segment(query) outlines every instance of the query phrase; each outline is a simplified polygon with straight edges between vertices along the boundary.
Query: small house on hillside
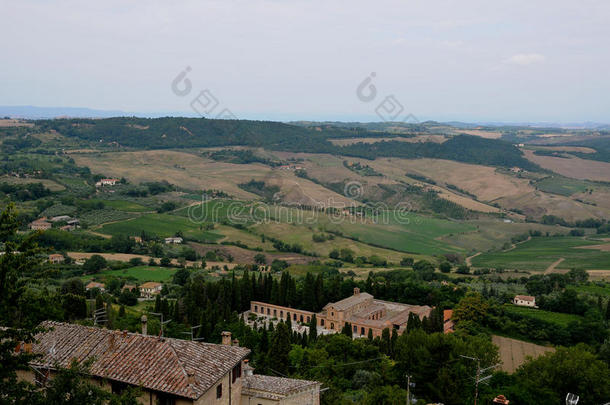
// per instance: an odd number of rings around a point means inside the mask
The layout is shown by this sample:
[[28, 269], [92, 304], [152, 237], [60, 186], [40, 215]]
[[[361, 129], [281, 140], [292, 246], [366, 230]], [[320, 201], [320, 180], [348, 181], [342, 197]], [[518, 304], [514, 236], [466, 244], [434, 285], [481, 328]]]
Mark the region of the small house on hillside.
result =
[[48, 259], [50, 263], [55, 264], [63, 263], [65, 259], [63, 255], [61, 254], [52, 254], [50, 255], [49, 255]]
[[52, 228], [52, 223], [48, 222], [46, 217], [43, 217], [34, 221], [33, 221], [29, 224], [29, 228], [32, 230], [46, 230]]
[[121, 291], [126, 291], [124, 290], [131, 291], [138, 288], [137, 287], [135, 284], [125, 284], [121, 289]]
[[536, 306], [535, 297], [533, 296], [520, 295], [516, 295], [513, 300], [513, 304], [521, 306], [536, 308]]
[[169, 237], [164, 239], [166, 245], [167, 244], [179, 244], [183, 243], [183, 238], [179, 237]]
[[140, 292], [140, 296], [146, 298], [151, 298], [155, 295], [161, 294], [160, 293], [162, 289], [162, 283], [154, 282], [147, 282], [142, 284], [139, 288]]
[[120, 181], [120, 179], [112, 178], [104, 178], [106, 179], [101, 179], [99, 182], [100, 185], [105, 186], [113, 186]]
[[91, 281], [85, 287], [86, 291], [88, 291], [96, 288], [103, 292], [105, 291], [105, 284], [97, 282]]

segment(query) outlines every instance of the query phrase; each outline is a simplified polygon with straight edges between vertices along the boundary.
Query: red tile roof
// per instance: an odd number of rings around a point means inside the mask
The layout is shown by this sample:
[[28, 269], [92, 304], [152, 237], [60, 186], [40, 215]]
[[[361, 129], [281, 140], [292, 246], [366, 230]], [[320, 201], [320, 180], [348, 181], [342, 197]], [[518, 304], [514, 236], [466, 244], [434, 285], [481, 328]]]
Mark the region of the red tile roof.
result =
[[250, 353], [250, 349], [234, 346], [221, 345], [152, 336], [50, 321], [46, 321], [40, 326], [51, 329], [37, 336], [38, 342], [33, 345], [32, 351], [43, 356], [30, 363], [34, 366], [53, 368], [55, 364], [66, 368], [74, 358], [78, 361], [95, 358], [89, 373], [95, 376], [142, 387], [151, 390], [164, 392], [191, 399], [198, 399], [220, 379], [229, 372]]

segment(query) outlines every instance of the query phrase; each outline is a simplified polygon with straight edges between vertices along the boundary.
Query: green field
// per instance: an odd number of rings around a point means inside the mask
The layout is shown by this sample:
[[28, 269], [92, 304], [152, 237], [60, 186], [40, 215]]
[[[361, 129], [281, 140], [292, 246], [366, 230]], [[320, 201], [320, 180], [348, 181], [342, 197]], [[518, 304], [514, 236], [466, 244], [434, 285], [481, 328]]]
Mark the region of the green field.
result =
[[176, 210], [173, 214], [177, 216], [187, 217], [198, 223], [204, 223], [229, 221], [233, 223], [237, 223], [245, 225], [254, 223], [256, 214], [250, 214], [250, 209], [256, 205], [253, 203], [235, 200], [227, 200], [219, 199], [217, 200], [211, 200], [201, 204]]
[[503, 306], [503, 309], [508, 313], [518, 314], [519, 315], [530, 318], [554, 323], [565, 328], [571, 321], [577, 321], [582, 318], [577, 315], [553, 312], [532, 308], [523, 307], [509, 304]]
[[129, 278], [137, 280], [139, 282], [153, 281], [160, 282], [166, 281], [171, 279], [176, 270], [175, 268], [170, 268], [151, 266], [139, 266], [131, 268], [118, 270], [106, 270], [96, 274], [82, 277], [84, 280], [88, 280], [94, 277], [107, 276], [111, 276], [123, 278]]
[[123, 200], [117, 200], [95, 199], [91, 199], [87, 201], [94, 202], [99, 202], [103, 203], [106, 208], [111, 208], [117, 210], [129, 212], [140, 212], [153, 211], [153, 209], [151, 208], [135, 202]]
[[465, 252], [462, 248], [436, 239], [446, 235], [455, 234], [475, 231], [475, 227], [467, 223], [426, 217], [411, 213], [402, 221], [396, 219], [391, 211], [385, 223], [376, 224], [345, 221], [340, 224], [330, 224], [326, 227], [330, 230], [337, 230], [350, 237], [354, 237], [363, 242], [400, 251], [430, 255], [452, 252]]
[[594, 284], [585, 285], [581, 285], [575, 288], [579, 293], [583, 293], [594, 297], [599, 296], [606, 297], [610, 297], [610, 284], [606, 283], [600, 285]]
[[488, 252], [476, 257], [471, 261], [474, 267], [483, 267], [543, 271], [554, 262], [561, 258], [565, 259], [557, 268], [562, 269], [581, 268], [587, 270], [597, 269], [602, 270], [610, 269], [610, 252], [598, 250], [577, 248], [580, 246], [597, 245], [604, 242], [590, 240], [580, 237], [537, 237], [518, 245], [515, 249], [505, 252]]
[[181, 231], [186, 238], [192, 239], [203, 243], [208, 242], [214, 242], [224, 237], [220, 234], [200, 229], [200, 224], [192, 222], [188, 218], [165, 214], [147, 214], [134, 219], [105, 225], [98, 230], [98, 232], [111, 235], [122, 235], [135, 236], [140, 235], [142, 231], [162, 237], [166, 237], [173, 236], [177, 231]]
[[573, 179], [555, 175], [544, 178], [536, 182], [535, 185], [539, 190], [550, 193], [567, 196], [577, 193], [583, 192], [592, 187], [592, 183], [582, 180]]

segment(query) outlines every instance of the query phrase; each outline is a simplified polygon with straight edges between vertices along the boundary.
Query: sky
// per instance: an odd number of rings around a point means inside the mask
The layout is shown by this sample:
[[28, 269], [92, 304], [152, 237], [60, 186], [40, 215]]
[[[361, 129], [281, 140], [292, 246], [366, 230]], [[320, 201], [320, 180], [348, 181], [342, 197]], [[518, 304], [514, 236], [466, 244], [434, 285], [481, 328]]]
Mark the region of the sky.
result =
[[56, 1], [0, 0], [0, 105], [68, 106], [134, 112], [169, 112], [177, 114], [280, 120], [323, 120], [378, 121], [384, 119], [483, 122], [610, 122], [610, 3], [606, 0], [493, 0], [428, 1], [420, 0], [238, 0]]

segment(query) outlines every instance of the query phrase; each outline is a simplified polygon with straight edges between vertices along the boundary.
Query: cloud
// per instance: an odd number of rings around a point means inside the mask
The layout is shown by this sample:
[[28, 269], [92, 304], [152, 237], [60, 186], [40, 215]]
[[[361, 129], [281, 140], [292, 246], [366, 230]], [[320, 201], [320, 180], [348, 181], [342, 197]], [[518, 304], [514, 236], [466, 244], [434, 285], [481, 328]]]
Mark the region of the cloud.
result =
[[547, 59], [544, 55], [536, 53], [520, 53], [512, 56], [504, 60], [504, 63], [507, 64], [525, 66], [542, 63]]

